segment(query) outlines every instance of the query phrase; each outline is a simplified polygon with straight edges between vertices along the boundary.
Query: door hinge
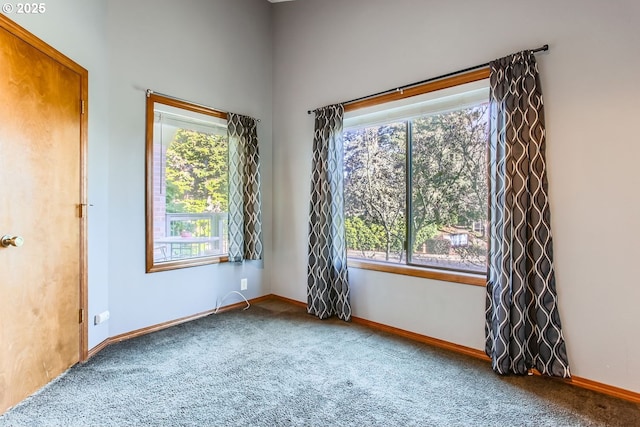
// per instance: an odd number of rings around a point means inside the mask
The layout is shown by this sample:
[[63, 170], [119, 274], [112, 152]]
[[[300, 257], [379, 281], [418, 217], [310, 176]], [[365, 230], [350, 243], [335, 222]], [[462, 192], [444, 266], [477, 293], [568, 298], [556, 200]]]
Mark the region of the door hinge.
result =
[[84, 321], [84, 311], [83, 309], [79, 309], [79, 322], [81, 325]]
[[81, 114], [85, 114], [85, 101], [83, 100], [81, 100]]
[[87, 207], [90, 205], [84, 203], [79, 205], [79, 217], [82, 218], [86, 218], [87, 214]]

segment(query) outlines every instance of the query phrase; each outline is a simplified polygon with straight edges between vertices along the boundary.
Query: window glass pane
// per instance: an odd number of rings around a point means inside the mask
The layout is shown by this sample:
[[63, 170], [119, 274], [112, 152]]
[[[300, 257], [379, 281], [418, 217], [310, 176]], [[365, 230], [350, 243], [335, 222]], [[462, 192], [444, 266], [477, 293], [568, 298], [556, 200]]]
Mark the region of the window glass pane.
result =
[[226, 254], [227, 248], [228, 173], [227, 168], [228, 145], [226, 126], [210, 117], [187, 111], [177, 114], [168, 109], [154, 111], [153, 214], [153, 261], [159, 263]]
[[471, 107], [420, 117], [412, 121], [412, 145], [411, 160], [412, 176], [411, 213], [412, 239], [410, 259], [413, 264], [475, 272], [486, 272], [487, 242], [487, 194], [488, 103], [482, 103]]
[[406, 263], [404, 247], [406, 230], [406, 121], [356, 129], [347, 129], [344, 134], [345, 217], [348, 257], [398, 263]]

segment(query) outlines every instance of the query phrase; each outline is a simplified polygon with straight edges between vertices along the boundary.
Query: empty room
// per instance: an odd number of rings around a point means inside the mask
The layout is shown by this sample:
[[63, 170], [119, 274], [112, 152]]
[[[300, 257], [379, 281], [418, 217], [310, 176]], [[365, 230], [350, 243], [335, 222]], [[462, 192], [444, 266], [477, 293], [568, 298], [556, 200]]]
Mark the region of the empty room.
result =
[[35, 3], [4, 2], [1, 17], [0, 207], [0, 426], [207, 426], [211, 425], [354, 426], [579, 426], [640, 425], [640, 285], [633, 268], [640, 259], [639, 137], [635, 127], [640, 111], [637, 71], [640, 66], [640, 5], [637, 1], [379, 0], [59, 0]]

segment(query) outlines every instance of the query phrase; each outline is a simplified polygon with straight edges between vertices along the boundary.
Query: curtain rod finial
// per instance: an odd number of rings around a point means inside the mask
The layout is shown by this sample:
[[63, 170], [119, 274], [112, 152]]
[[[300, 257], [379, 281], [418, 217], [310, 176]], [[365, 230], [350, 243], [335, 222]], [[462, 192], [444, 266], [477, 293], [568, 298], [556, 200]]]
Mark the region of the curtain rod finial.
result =
[[538, 48], [532, 50], [531, 52], [534, 53], [541, 52], [545, 52], [549, 50], [549, 45], [547, 44], [544, 45]]

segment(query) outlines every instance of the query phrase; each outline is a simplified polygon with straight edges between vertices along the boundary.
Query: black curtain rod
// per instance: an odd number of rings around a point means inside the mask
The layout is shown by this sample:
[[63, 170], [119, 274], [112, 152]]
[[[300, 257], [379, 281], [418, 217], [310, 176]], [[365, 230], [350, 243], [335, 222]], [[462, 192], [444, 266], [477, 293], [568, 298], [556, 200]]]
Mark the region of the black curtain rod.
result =
[[[416, 86], [434, 81], [453, 76], [489, 66], [490, 62], [481, 64], [435, 77], [412, 83], [401, 86], [396, 88], [383, 91], [357, 98], [341, 103], [345, 105], [356, 102], [394, 92], [398, 92], [408, 88]], [[546, 44], [538, 48], [530, 50], [533, 53], [548, 51], [550, 46]], [[308, 114], [311, 114], [319, 109], [308, 110]]]
[[[164, 97], [191, 104], [200, 107], [211, 110], [219, 111], [217, 112], [228, 114], [228, 112], [223, 110], [204, 105], [200, 104], [187, 100], [170, 95], [165, 94], [151, 90], [152, 89], [146, 89], [146, 96], [148, 97], [153, 94]], [[259, 119], [253, 119], [258, 122], [262, 121]]]

